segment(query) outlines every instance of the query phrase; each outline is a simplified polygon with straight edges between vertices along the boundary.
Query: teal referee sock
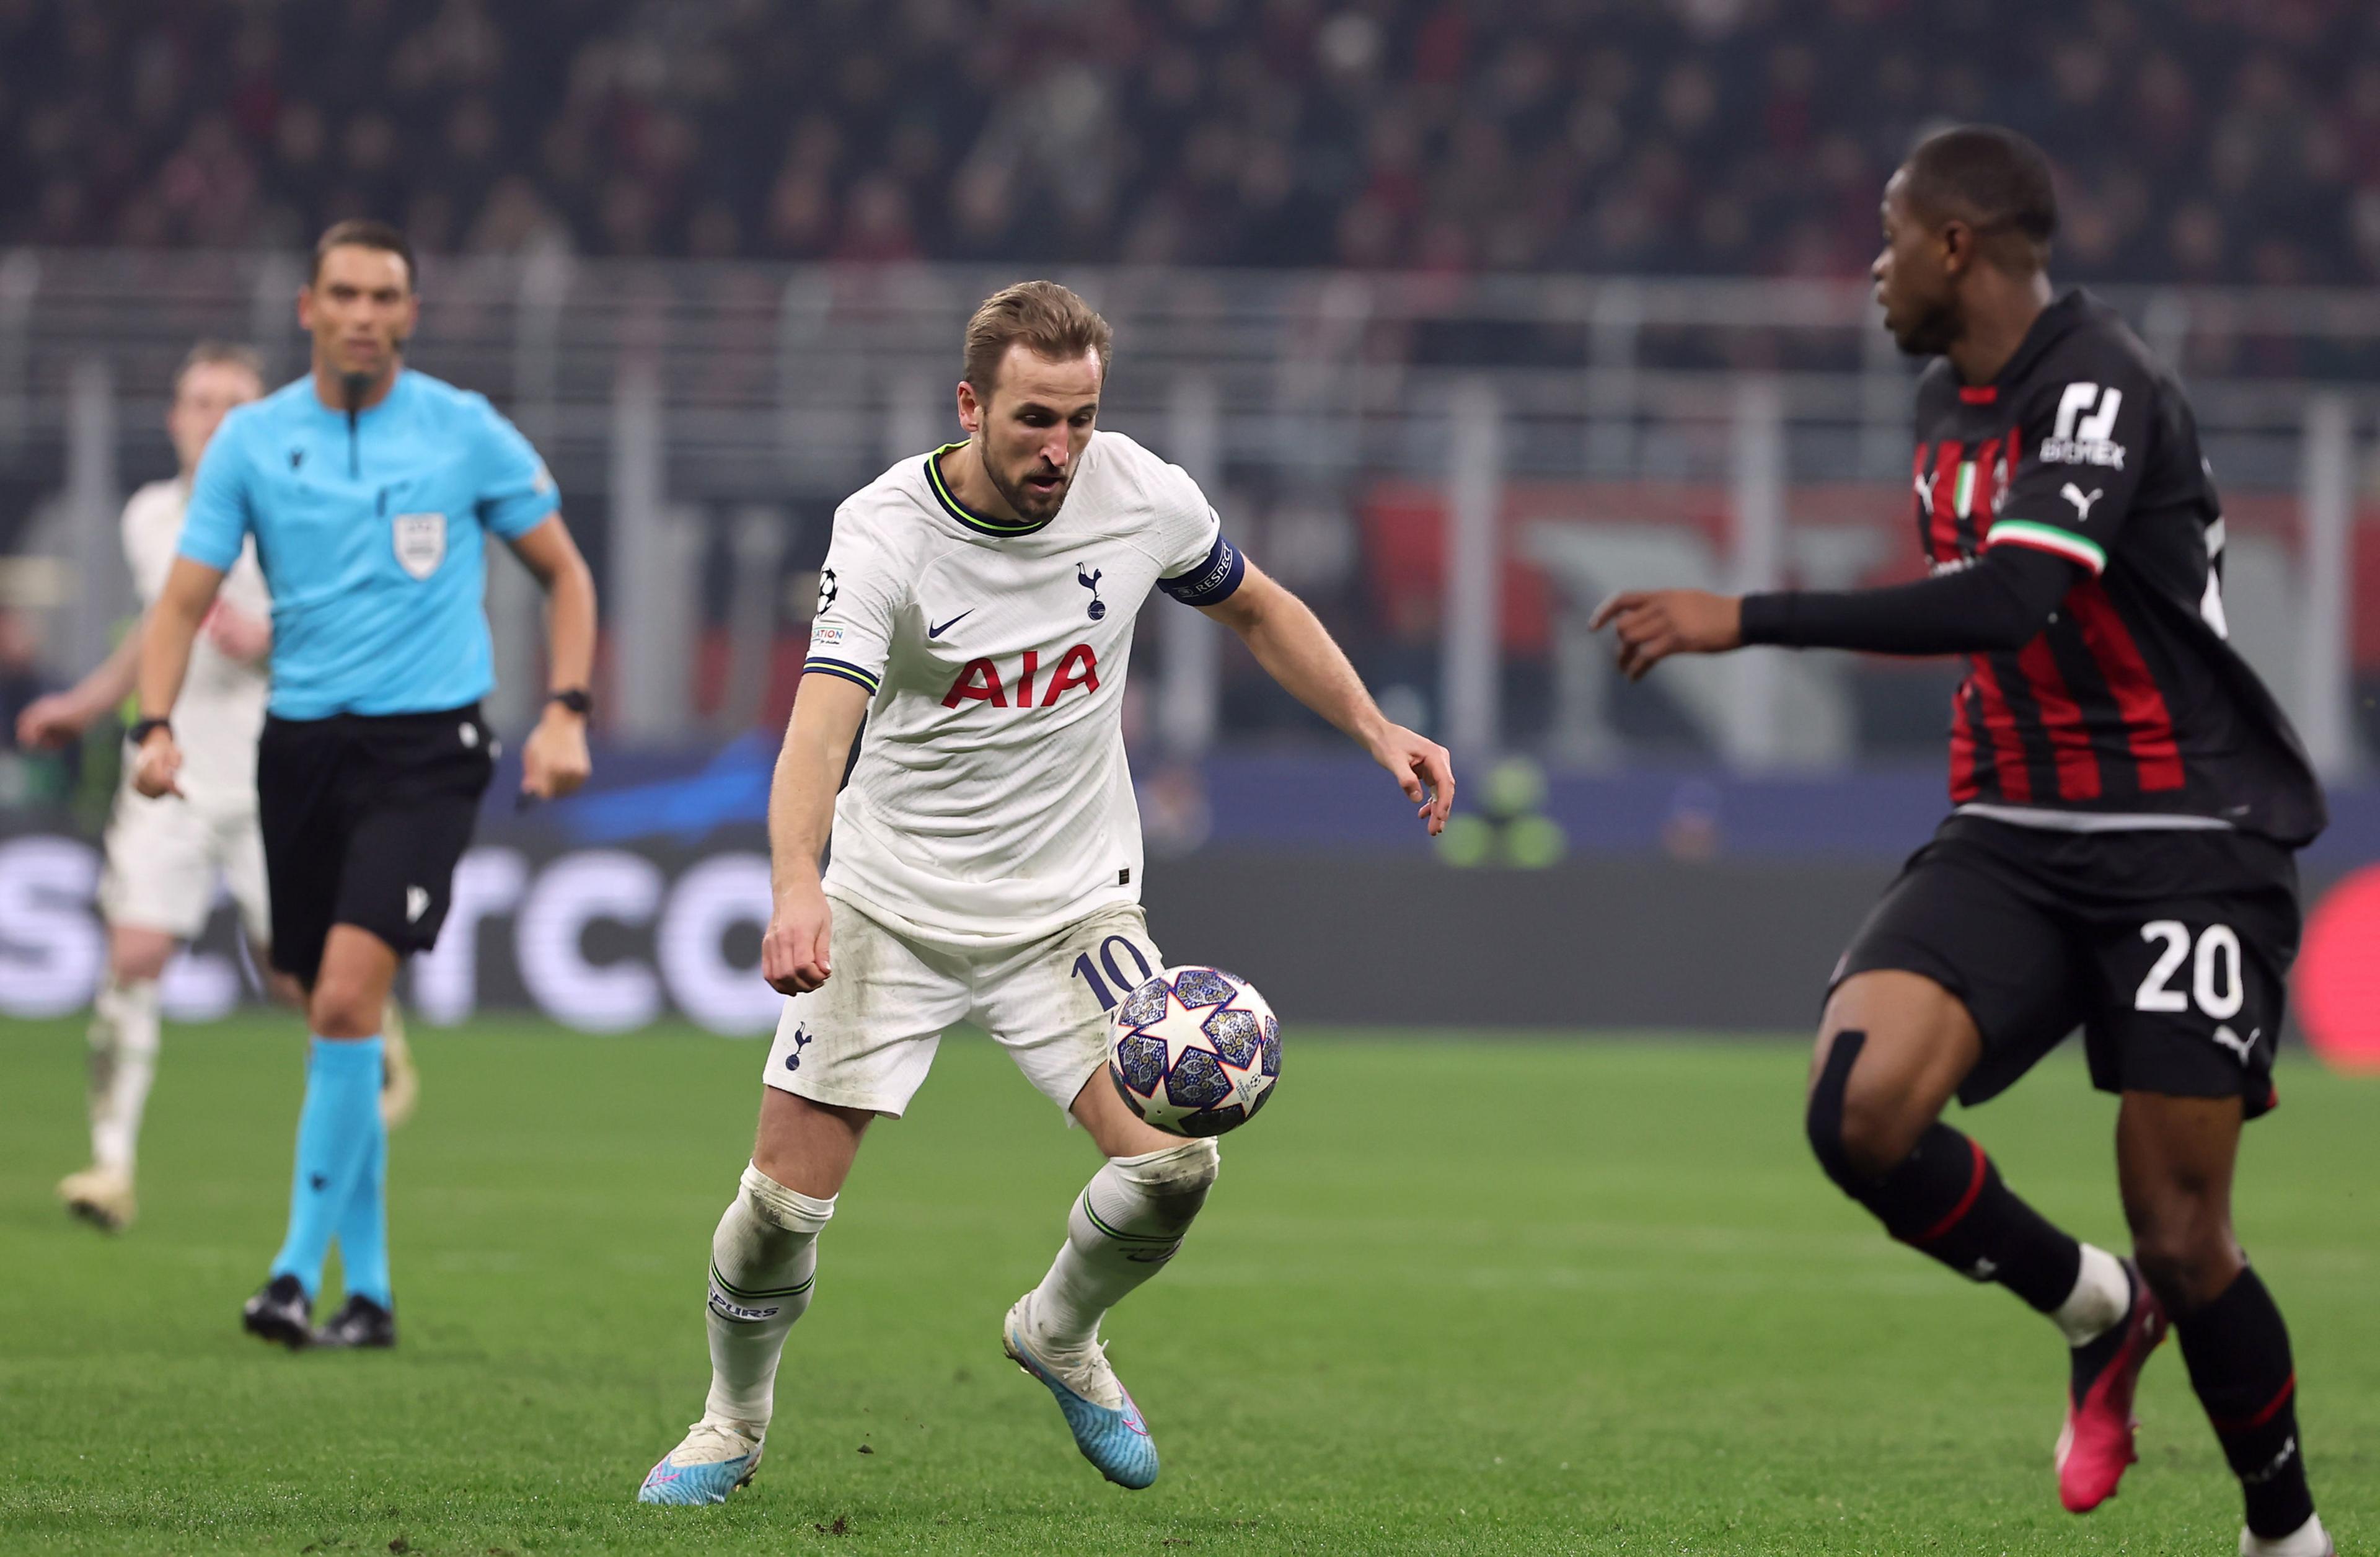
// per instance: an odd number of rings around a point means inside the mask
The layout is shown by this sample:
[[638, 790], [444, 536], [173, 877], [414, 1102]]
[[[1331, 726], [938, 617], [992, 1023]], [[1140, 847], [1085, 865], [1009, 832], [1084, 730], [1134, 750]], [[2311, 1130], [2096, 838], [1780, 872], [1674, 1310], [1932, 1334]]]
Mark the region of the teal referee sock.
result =
[[[360, 1295], [390, 1311], [394, 1307], [388, 1258], [385, 1188], [387, 1141], [384, 1127], [374, 1129], [369, 1150], [335, 1226], [346, 1290], [350, 1296]], [[374, 1125], [379, 1125], [377, 1077], [374, 1099]]]
[[273, 1276], [295, 1275], [310, 1298], [319, 1293], [322, 1268], [332, 1238], [371, 1159], [384, 1149], [384, 1130], [377, 1109], [382, 1065], [382, 1040], [377, 1034], [365, 1040], [310, 1040], [307, 1090], [299, 1120], [288, 1228], [285, 1242], [272, 1267]]

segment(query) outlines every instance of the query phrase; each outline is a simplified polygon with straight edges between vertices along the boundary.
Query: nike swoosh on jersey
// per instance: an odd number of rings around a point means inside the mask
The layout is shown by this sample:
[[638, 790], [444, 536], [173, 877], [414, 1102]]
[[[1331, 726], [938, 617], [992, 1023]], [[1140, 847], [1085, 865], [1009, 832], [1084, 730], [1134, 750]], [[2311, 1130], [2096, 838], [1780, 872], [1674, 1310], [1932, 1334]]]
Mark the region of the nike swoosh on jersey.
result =
[[973, 607], [938, 626], [929, 625], [927, 635], [929, 640], [938, 639], [946, 631], [966, 616], [972, 614]]

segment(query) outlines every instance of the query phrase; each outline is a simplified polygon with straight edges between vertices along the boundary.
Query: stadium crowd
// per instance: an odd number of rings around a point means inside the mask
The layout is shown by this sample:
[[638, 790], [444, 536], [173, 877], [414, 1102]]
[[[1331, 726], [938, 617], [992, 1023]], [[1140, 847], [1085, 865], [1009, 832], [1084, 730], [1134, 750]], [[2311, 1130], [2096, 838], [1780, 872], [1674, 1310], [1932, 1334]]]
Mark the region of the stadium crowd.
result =
[[0, 2], [0, 244], [294, 246], [333, 219], [367, 213], [405, 222], [425, 249], [887, 260], [905, 258], [1731, 274], [1848, 274], [1873, 251], [1876, 184], [1923, 126], [1988, 117], [2035, 134], [2059, 161], [2068, 205], [2067, 270], [2136, 280], [2350, 283], [2380, 277], [2380, 9], [2356, 0], [443, 0], [437, 5], [142, 0], [104, 6]]

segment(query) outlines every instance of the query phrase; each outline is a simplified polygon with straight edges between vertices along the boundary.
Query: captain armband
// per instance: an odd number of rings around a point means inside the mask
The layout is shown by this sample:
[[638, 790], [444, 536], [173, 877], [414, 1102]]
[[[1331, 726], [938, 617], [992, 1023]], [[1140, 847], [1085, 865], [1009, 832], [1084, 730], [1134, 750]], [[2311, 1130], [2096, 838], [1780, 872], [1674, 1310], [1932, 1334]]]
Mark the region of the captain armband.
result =
[[1220, 603], [1237, 590], [1245, 574], [1245, 556], [1220, 533], [1206, 559], [1195, 568], [1177, 577], [1159, 579], [1159, 588], [1173, 599], [1192, 606], [1203, 607]]

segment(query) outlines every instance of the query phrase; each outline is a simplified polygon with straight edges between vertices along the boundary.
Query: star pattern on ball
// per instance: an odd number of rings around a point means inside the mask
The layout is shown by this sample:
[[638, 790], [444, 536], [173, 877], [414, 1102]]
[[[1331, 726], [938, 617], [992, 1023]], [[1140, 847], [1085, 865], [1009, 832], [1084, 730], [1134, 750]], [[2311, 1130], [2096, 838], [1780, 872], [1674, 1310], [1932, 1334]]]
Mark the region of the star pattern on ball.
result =
[[1279, 1024], [1261, 994], [1238, 977], [1208, 966], [1171, 967], [1134, 988], [1110, 1014], [1108, 1070], [1118, 1095], [1136, 1114], [1156, 1127], [1179, 1136], [1199, 1137], [1224, 1134], [1254, 1115], [1267, 1102], [1280, 1069]]

